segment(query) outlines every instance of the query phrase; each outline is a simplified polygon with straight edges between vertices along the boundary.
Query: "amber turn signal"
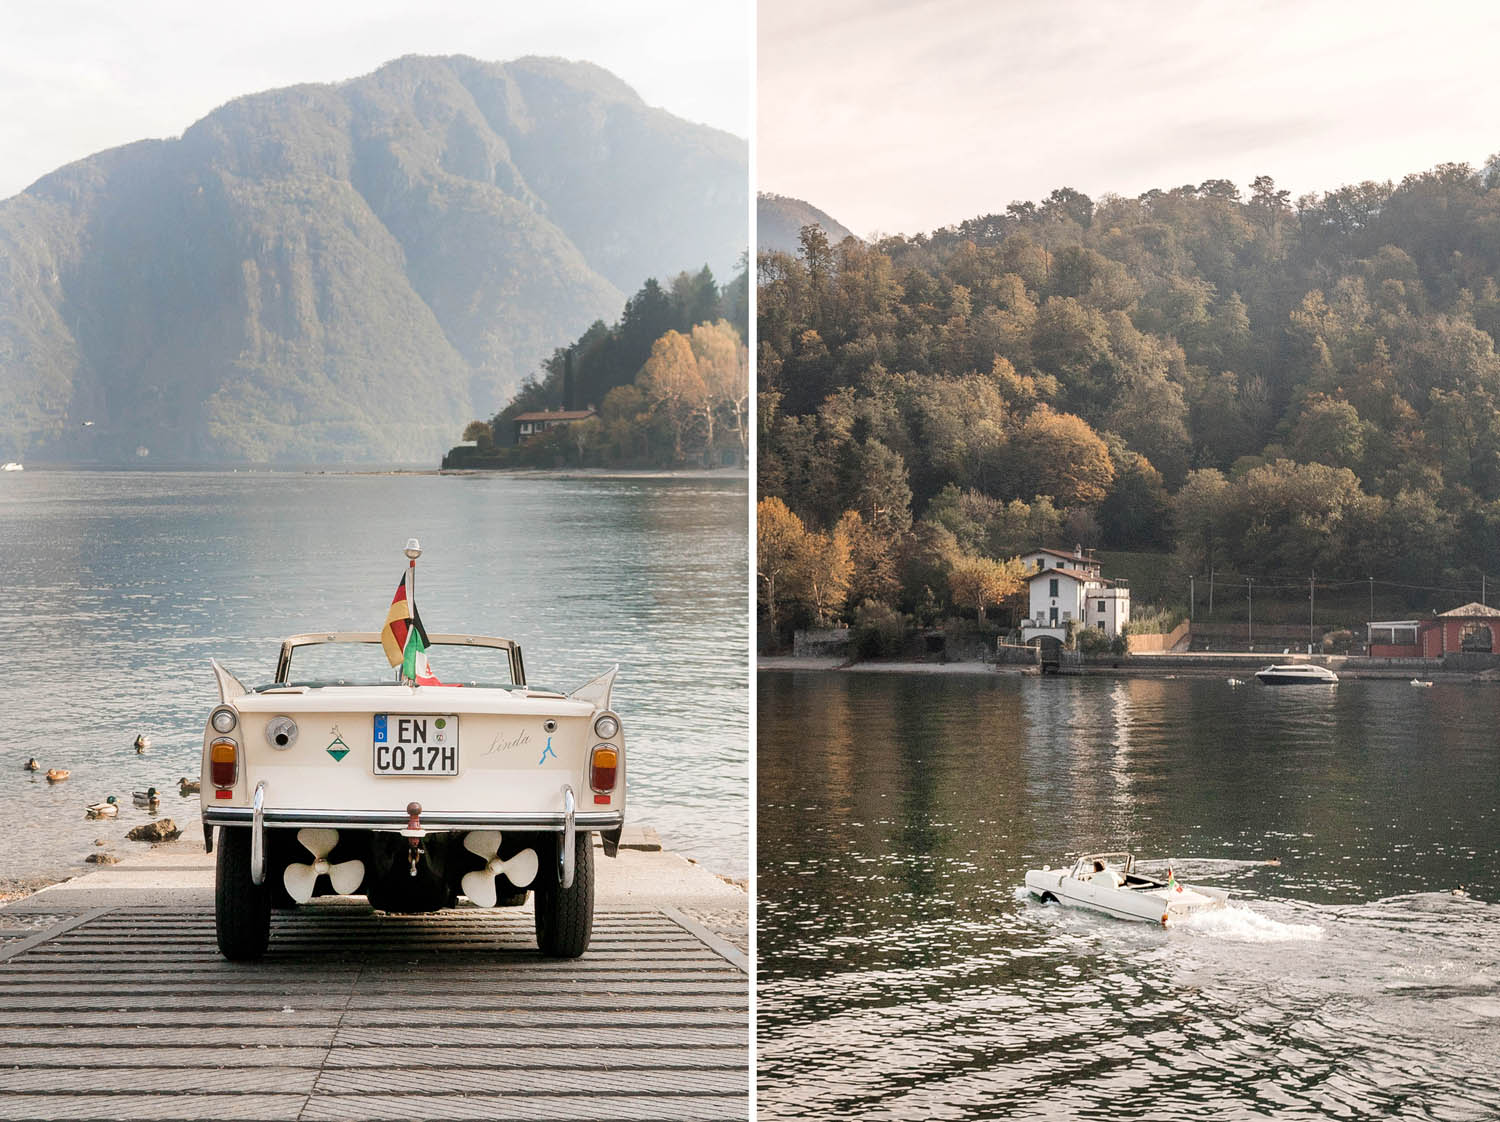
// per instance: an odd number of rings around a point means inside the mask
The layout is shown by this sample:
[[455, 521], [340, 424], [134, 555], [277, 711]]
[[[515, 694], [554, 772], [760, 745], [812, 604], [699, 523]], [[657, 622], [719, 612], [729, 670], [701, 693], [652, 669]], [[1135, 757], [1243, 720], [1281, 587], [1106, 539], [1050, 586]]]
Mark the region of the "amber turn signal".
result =
[[229, 738], [219, 738], [211, 742], [209, 754], [210, 770], [210, 779], [214, 786], [222, 789], [233, 787], [237, 779], [238, 761], [238, 744]]
[[590, 780], [592, 789], [597, 792], [606, 793], [613, 790], [617, 781], [618, 751], [614, 746], [600, 745], [594, 748], [591, 760]]

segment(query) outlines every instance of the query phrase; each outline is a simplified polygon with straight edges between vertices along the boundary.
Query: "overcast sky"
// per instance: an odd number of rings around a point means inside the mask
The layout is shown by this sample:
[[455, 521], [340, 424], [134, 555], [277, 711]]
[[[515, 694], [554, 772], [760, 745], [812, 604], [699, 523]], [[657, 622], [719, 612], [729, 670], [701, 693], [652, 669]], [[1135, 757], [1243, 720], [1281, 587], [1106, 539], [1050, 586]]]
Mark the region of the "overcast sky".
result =
[[191, 123], [238, 95], [304, 82], [330, 82], [356, 77], [404, 54], [465, 54], [494, 62], [534, 53], [597, 62], [630, 84], [650, 104], [745, 137], [749, 136], [752, 0], [548, 0], [257, 0], [253, 3], [207, 3], [195, 0], [0, 0], [0, 199], [13, 195], [55, 168], [103, 149], [140, 139], [179, 136]]
[[1394, 178], [1447, 161], [1481, 163], [1500, 146], [1500, 4], [1400, 0], [1270, 0], [1266, 2], [1101, 0], [759, 0], [758, 127], [759, 187], [810, 201], [861, 235], [928, 231], [1069, 185], [1097, 198], [1226, 177], [1245, 188], [1256, 175], [1269, 174], [1296, 195], [1365, 180]]

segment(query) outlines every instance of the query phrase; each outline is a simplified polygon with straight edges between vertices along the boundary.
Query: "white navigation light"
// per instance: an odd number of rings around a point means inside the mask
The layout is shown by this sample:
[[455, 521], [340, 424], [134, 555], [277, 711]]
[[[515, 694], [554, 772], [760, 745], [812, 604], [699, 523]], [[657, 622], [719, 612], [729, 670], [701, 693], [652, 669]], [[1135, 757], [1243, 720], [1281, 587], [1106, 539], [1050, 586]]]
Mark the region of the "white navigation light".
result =
[[210, 722], [212, 727], [219, 733], [229, 733], [234, 729], [237, 723], [236, 713], [232, 709], [221, 708], [215, 710], [211, 716]]
[[265, 727], [265, 735], [268, 742], [274, 749], [289, 749], [295, 743], [298, 733], [298, 729], [294, 720], [286, 716], [277, 716], [268, 721]]
[[614, 738], [619, 731], [619, 722], [613, 715], [604, 714], [597, 719], [594, 727], [596, 735], [600, 738], [606, 740]]
[[406, 556], [412, 560], [416, 560], [420, 555], [422, 551], [418, 539], [412, 538], [407, 541], [404, 551]]

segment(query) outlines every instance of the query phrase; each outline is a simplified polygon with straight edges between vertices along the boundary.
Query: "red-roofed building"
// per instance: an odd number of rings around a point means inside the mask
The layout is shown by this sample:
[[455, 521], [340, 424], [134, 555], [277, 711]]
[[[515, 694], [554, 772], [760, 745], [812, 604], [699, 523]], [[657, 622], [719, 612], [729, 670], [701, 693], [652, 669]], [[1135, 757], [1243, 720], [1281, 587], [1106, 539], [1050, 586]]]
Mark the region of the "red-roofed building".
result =
[[1042, 634], [1064, 641], [1069, 627], [1097, 629], [1112, 638], [1120, 634], [1130, 617], [1130, 592], [1127, 582], [1106, 580], [1101, 574], [1099, 563], [1083, 556], [1081, 548], [1071, 555], [1060, 551], [1040, 549], [1021, 556], [1029, 587], [1029, 615], [1022, 623], [1022, 640], [1028, 642]]
[[515, 440], [517, 444], [523, 443], [535, 436], [550, 429], [597, 416], [597, 411], [592, 408], [581, 410], [569, 410], [530, 412], [519, 414], [512, 418], [515, 425]]
[[1370, 657], [1415, 657], [1438, 658], [1451, 653], [1500, 653], [1500, 609], [1473, 602], [1427, 619], [1398, 621], [1371, 621], [1367, 626]]

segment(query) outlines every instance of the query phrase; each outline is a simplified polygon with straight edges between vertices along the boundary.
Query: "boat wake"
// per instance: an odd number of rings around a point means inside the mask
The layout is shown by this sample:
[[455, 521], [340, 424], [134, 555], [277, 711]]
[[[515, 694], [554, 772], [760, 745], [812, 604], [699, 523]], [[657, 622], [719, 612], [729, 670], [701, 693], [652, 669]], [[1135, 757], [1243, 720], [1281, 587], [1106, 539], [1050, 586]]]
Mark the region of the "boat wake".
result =
[[1172, 929], [1197, 936], [1243, 942], [1264, 943], [1317, 941], [1323, 937], [1323, 928], [1316, 924], [1286, 923], [1263, 915], [1247, 907], [1231, 904], [1224, 907], [1200, 911], [1173, 922]]

